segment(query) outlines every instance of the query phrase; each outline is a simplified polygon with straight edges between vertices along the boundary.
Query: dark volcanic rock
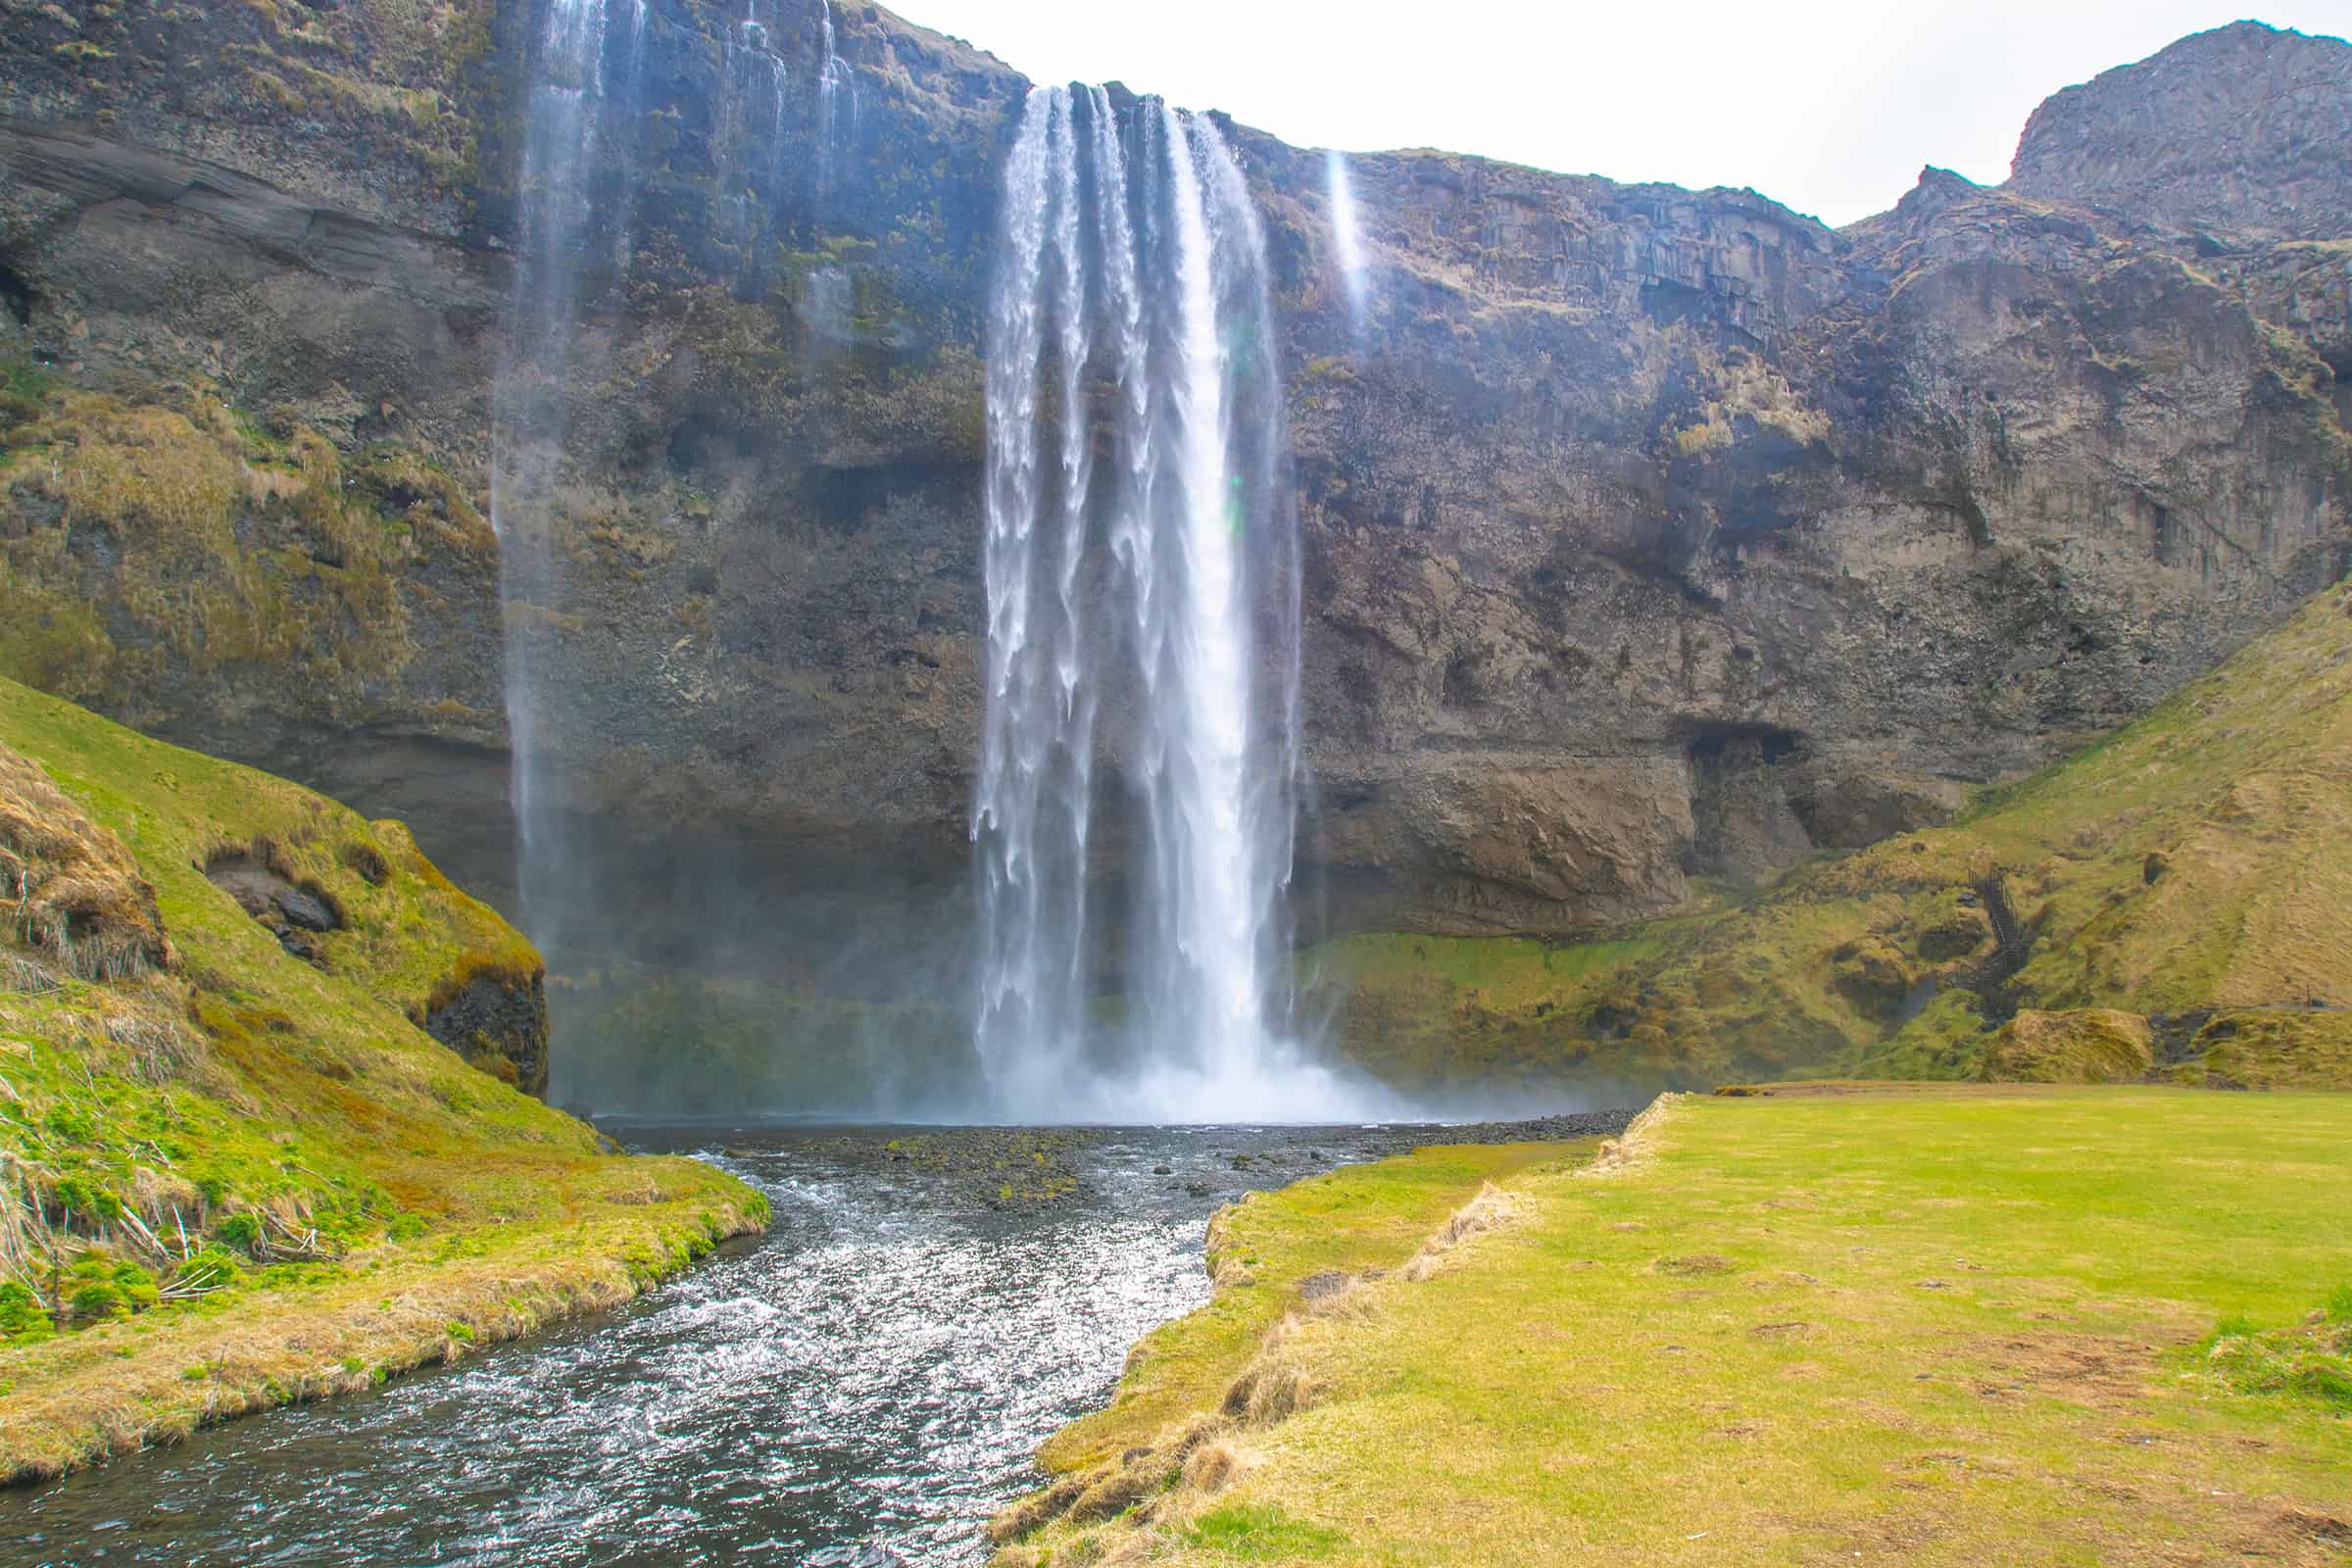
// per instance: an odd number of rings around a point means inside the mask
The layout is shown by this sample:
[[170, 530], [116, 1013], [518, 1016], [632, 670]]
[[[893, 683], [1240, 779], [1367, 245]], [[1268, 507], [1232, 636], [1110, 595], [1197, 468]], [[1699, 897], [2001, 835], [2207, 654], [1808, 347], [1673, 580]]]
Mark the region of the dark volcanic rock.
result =
[[[1836, 232], [1751, 192], [1618, 184], [1425, 152], [1353, 159], [1371, 294], [1359, 327], [1338, 274], [1320, 156], [1228, 125], [1269, 229], [1304, 543], [1306, 719], [1321, 814], [1306, 844], [1330, 925], [1569, 934], [1672, 906], [1692, 874], [1740, 879], [1940, 817], [1973, 783], [2018, 774], [2154, 704], [2352, 564], [2346, 46], [2241, 25], [2199, 36], [2043, 106], [2001, 191], [1931, 170], [1890, 213]], [[867, 6], [838, 8], [858, 110], [819, 139], [816, 0], [786, 0], [771, 38], [790, 83], [775, 143], [748, 120], [736, 16], [690, 0], [654, 0], [605, 151], [570, 372], [543, 392], [571, 434], [554, 485], [510, 525], [547, 532], [560, 589], [516, 612], [549, 682], [534, 720], [579, 898], [562, 904], [574, 949], [866, 1000], [958, 995], [938, 955], [959, 952], [983, 662], [981, 318], [1001, 163], [1028, 84], [993, 59]], [[371, 7], [143, 12], [82, 4], [19, 13], [0, 44], [0, 351], [129, 415], [39, 395], [0, 412], [11, 443], [135, 454], [160, 430], [223, 464], [206, 548], [167, 594], [148, 514], [66, 529], [67, 492], [23, 461], [0, 483], [0, 549], [37, 611], [0, 638], [0, 667], [151, 728], [406, 816], [462, 881], [508, 895], [497, 546], [489, 535], [485, 430], [515, 229], [519, 88], [533, 15], [470, 0], [428, 34], [370, 23]], [[1115, 860], [1122, 735], [1106, 721], [1105, 864]]]
[[511, 976], [485, 972], [436, 991], [421, 1025], [436, 1039], [469, 1060], [535, 1096], [544, 1097], [549, 1077], [549, 1021], [543, 974]]
[[311, 932], [322, 932], [336, 929], [339, 923], [332, 910], [318, 899], [298, 889], [289, 887], [274, 892], [271, 903], [289, 925]]
[[2342, 41], [2240, 22], [2181, 39], [2151, 57], [2052, 96], [2030, 118], [2014, 161], [2009, 188], [2023, 195], [2094, 208], [2130, 222], [2213, 230], [2237, 240], [2341, 238], [2352, 195], [2352, 48]]

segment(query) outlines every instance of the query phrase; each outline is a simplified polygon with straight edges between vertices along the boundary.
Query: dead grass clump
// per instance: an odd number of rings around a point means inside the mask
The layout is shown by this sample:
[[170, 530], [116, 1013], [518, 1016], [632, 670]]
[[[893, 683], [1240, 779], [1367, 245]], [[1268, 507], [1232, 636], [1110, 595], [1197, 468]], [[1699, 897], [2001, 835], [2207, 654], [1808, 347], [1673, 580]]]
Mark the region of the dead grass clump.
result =
[[1166, 1490], [1179, 1473], [1173, 1461], [1153, 1455], [1147, 1448], [1142, 1456], [1125, 1461], [1088, 1487], [1069, 1507], [1066, 1517], [1076, 1525], [1111, 1520], [1150, 1497]]
[[180, 1075], [201, 1054], [197, 1039], [177, 1018], [166, 1012], [141, 1008], [121, 1011], [107, 1016], [104, 1027], [107, 1037], [126, 1057], [124, 1075], [149, 1084], [161, 1084]]
[[1002, 1545], [1021, 1540], [1065, 1515], [1101, 1475], [1096, 1470], [1063, 1477], [1046, 1490], [1021, 1498], [995, 1513], [983, 1530], [991, 1544]]
[[1675, 1114], [1679, 1104], [1690, 1097], [1681, 1092], [1661, 1093], [1629, 1124], [1621, 1137], [1603, 1141], [1593, 1159], [1576, 1172], [1579, 1176], [1605, 1177], [1626, 1173], [1646, 1162], [1654, 1153], [1658, 1129]]
[[40, 995], [57, 989], [64, 982], [57, 970], [33, 956], [0, 948], [0, 991], [28, 995]]
[[127, 979], [176, 961], [151, 887], [119, 838], [83, 813], [34, 761], [0, 744], [0, 902], [9, 916], [9, 938], [45, 956], [54, 965], [78, 978], [96, 981]]
[[370, 886], [380, 887], [387, 882], [391, 874], [391, 867], [383, 853], [372, 844], [360, 840], [345, 842], [339, 853], [342, 862]]
[[1221, 1441], [1203, 1445], [1187, 1459], [1181, 1473], [1181, 1484], [1187, 1491], [1212, 1496], [1230, 1486], [1242, 1469], [1241, 1456], [1235, 1448]]
[[1381, 1276], [1379, 1270], [1360, 1275], [1327, 1270], [1300, 1283], [1301, 1310], [1310, 1317], [1333, 1319], [1361, 1319], [1371, 1317], [1376, 1310], [1374, 1294], [1362, 1287]]
[[1312, 1407], [1322, 1389], [1306, 1368], [1283, 1356], [1262, 1356], [1230, 1386], [1220, 1407], [1223, 1414], [1246, 1426], [1270, 1426]]
[[1446, 1257], [1471, 1238], [1516, 1221], [1524, 1212], [1520, 1199], [1490, 1184], [1485, 1184], [1469, 1202], [1456, 1211], [1438, 1229], [1400, 1272], [1405, 1280], [1417, 1283], [1425, 1280], [1438, 1271]]
[[1715, 1254], [1702, 1253], [1659, 1258], [1652, 1265], [1652, 1272], [1671, 1277], [1702, 1277], [1722, 1275], [1733, 1271], [1734, 1265], [1728, 1258]]

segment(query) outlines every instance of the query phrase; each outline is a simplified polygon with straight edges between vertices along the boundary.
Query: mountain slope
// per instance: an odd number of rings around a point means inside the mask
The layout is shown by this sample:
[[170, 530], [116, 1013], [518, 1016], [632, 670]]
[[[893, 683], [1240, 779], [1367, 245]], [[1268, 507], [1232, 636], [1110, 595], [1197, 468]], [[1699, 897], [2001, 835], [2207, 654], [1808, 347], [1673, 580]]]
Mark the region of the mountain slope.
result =
[[591, 1129], [512, 1087], [545, 1070], [537, 956], [514, 930], [444, 880], [397, 822], [373, 822], [284, 781], [146, 739], [66, 704], [0, 680], [0, 858], [13, 913], [0, 942], [0, 1475], [48, 1474], [120, 1446], [244, 1409], [354, 1387], [581, 1306], [612, 1300], [765, 1216], [758, 1196], [698, 1163], [610, 1155]]
[[1984, 1072], [2002, 1026], [2022, 1011], [2114, 1008], [2148, 1018], [2148, 1069], [2186, 1081], [2352, 1085], [2352, 584], [2338, 586], [2140, 720], [2036, 776], [1988, 794], [1950, 825], [1892, 837], [1852, 855], [1800, 867], [1758, 895], [1729, 896], [1581, 947], [1381, 935], [1341, 940], [1315, 956], [1343, 1043], [1355, 1057], [1399, 1082], [1429, 1085], [1465, 1073], [1524, 1084], [1552, 1079], [1684, 1085], [1818, 1073], [1962, 1078]]

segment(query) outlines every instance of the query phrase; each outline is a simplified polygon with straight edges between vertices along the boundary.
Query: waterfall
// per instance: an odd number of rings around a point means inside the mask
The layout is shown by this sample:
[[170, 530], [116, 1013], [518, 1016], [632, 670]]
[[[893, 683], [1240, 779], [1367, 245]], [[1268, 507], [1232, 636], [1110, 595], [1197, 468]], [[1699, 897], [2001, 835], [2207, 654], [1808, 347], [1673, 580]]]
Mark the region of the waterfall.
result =
[[[1376, 1098], [1313, 1063], [1290, 1028], [1288, 891], [1298, 792], [1298, 538], [1283, 461], [1283, 389], [1274, 347], [1264, 236], [1240, 170], [1215, 123], [1148, 99], [1121, 114], [1103, 88], [1040, 88], [1031, 93], [1009, 160], [988, 330], [985, 579], [989, 605], [986, 718], [974, 808], [981, 944], [975, 1040], [996, 1093], [1018, 1113], [1145, 1119], [1313, 1119], [1362, 1114]], [[1098, 844], [1098, 753], [1110, 762], [1125, 796], [1121, 834]], [[1122, 969], [1123, 1021], [1091, 1015], [1112, 961]], [[1125, 892], [1123, 920], [1106, 918], [1092, 888], [1104, 875]]]
[[1351, 329], [1360, 339], [1367, 321], [1369, 276], [1361, 242], [1360, 223], [1347, 154], [1335, 149], [1326, 153], [1327, 197], [1334, 236], [1335, 255], [1348, 302]]
[[815, 134], [815, 182], [819, 206], [842, 178], [847, 137], [854, 131], [858, 113], [858, 91], [854, 74], [839, 53], [831, 0], [820, 0]]
[[[549, 869], [563, 860], [555, 839], [563, 809], [541, 736], [549, 669], [556, 662], [545, 614], [560, 599], [556, 551], [549, 538], [547, 508], [562, 471], [583, 263], [593, 257], [615, 269], [625, 264], [626, 220], [600, 226], [591, 188], [610, 106], [628, 99], [647, 25], [647, 0], [550, 0], [535, 46], [519, 176], [520, 238], [511, 305], [493, 397], [491, 521], [500, 543], [505, 696], [513, 758], [511, 787], [518, 836], [518, 870], [526, 924], [543, 949], [552, 945], [562, 900], [549, 885]], [[628, 158], [618, 156], [625, 213]]]

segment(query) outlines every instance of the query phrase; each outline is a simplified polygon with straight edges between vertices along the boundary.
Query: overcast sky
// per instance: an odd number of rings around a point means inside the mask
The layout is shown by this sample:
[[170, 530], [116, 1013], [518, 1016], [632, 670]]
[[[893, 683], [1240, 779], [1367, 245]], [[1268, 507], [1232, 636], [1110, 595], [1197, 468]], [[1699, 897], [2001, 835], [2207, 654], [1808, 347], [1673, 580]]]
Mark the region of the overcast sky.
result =
[[2276, 25], [2342, 37], [2352, 30], [2352, 0], [1822, 0], [1818, 3], [1712, 0], [1579, 5], [1567, 0], [1437, 0], [1412, 6], [1294, 0], [1184, 0], [1148, 6], [1111, 0], [887, 0], [911, 21], [965, 38], [1037, 80], [1119, 81], [1190, 108], [1220, 109], [1297, 144], [1367, 150], [1429, 145], [1575, 172], [1693, 185], [1744, 185], [1838, 225], [1890, 207], [1931, 162], [1986, 184], [2002, 181], [2027, 115], [2048, 93], [2154, 52], [2178, 37], [2251, 14]]

